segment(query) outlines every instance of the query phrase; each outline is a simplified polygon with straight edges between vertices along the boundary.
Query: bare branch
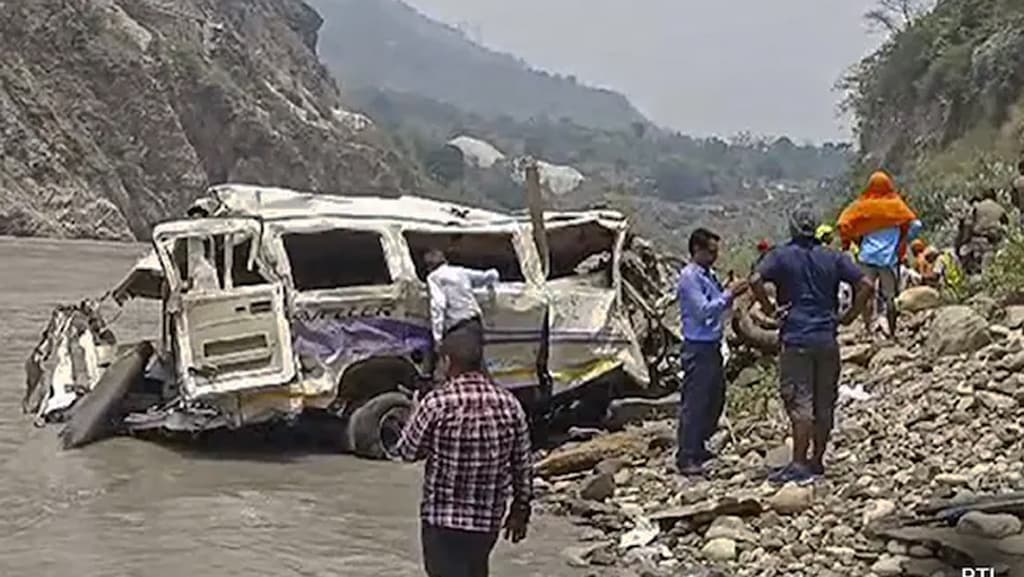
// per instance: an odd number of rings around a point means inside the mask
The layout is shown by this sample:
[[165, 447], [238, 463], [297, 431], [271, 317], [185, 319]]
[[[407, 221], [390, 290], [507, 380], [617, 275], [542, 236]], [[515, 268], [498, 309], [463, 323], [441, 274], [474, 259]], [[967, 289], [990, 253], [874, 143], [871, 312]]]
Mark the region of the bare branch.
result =
[[878, 30], [882, 30], [891, 34], [895, 34], [901, 31], [902, 27], [894, 19], [892, 14], [881, 9], [874, 9], [865, 13], [864, 17], [871, 28]]
[[890, 34], [896, 34], [912, 26], [917, 19], [928, 11], [930, 7], [934, 5], [935, 0], [877, 0], [877, 7], [865, 13], [864, 17], [871, 27], [884, 31]]

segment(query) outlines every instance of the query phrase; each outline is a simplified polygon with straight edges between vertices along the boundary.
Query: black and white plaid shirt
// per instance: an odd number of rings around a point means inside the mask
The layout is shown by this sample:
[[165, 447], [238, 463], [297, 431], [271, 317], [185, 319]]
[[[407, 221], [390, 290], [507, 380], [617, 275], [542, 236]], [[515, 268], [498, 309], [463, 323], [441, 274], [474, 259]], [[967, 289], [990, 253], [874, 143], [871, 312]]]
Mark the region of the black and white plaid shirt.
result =
[[437, 527], [477, 532], [495, 532], [501, 528], [507, 504], [511, 496], [512, 507], [528, 511], [532, 494], [532, 482], [529, 431], [526, 415], [516, 398], [477, 372], [458, 376], [423, 397], [411, 418], [399, 444], [399, 454], [407, 461], [426, 459], [421, 517], [424, 523]]

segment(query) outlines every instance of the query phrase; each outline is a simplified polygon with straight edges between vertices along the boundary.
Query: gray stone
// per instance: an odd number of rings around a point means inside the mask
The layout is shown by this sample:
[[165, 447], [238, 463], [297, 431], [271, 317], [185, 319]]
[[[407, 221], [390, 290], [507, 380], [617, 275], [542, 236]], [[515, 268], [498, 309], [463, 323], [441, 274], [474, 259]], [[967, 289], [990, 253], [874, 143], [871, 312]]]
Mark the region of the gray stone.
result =
[[1003, 321], [1006, 326], [1011, 329], [1021, 329], [1024, 325], [1024, 306], [1017, 305], [1013, 306], [1010, 306], [1005, 309], [1005, 313]]
[[618, 557], [613, 546], [605, 546], [597, 549], [590, 553], [588, 559], [590, 564], [598, 566], [614, 566], [618, 561]]
[[614, 475], [620, 472], [623, 468], [627, 466], [627, 462], [623, 459], [615, 458], [602, 460], [595, 468], [595, 471], [600, 474], [607, 474]]
[[904, 291], [897, 297], [896, 302], [898, 309], [903, 312], [910, 313], [921, 312], [939, 307], [942, 303], [942, 299], [939, 291], [931, 287], [923, 286], [908, 289]]
[[1012, 372], [1021, 371], [1024, 367], [1024, 351], [1003, 358], [998, 365], [998, 367], [1004, 370]]
[[754, 367], [745, 367], [736, 377], [731, 384], [732, 387], [741, 388], [746, 388], [758, 384], [762, 378], [762, 372]]
[[672, 394], [658, 399], [630, 398], [615, 399], [609, 406], [608, 417], [605, 424], [612, 429], [620, 429], [627, 425], [669, 417], [677, 414], [681, 396], [677, 393]]
[[701, 554], [706, 558], [712, 561], [722, 562], [734, 560], [737, 555], [737, 549], [736, 542], [727, 538], [715, 538], [707, 542], [701, 549]]
[[907, 546], [895, 540], [891, 540], [886, 543], [886, 551], [893, 555], [902, 556], [908, 554], [908, 550]]
[[999, 393], [988, 391], [978, 391], [976, 395], [980, 403], [985, 407], [991, 410], [998, 411], [1006, 411], [1017, 407], [1017, 402], [1013, 397]]
[[828, 555], [837, 559], [843, 563], [851, 563], [854, 559], [856, 555], [856, 551], [853, 548], [841, 546], [830, 547], [825, 550]]
[[988, 323], [984, 318], [971, 308], [966, 306], [949, 306], [937, 310], [928, 337], [928, 347], [931, 353], [937, 356], [955, 355], [974, 352], [989, 344], [991, 340], [988, 330]]
[[786, 442], [769, 450], [765, 457], [764, 462], [765, 466], [769, 468], [779, 468], [784, 466], [791, 461], [792, 449], [792, 440], [787, 438]]
[[998, 380], [990, 384], [988, 388], [994, 392], [1002, 394], [1012, 398], [1017, 394], [1020, 387], [1020, 376], [1015, 374], [1007, 376], [1005, 379]]
[[768, 506], [773, 510], [781, 514], [789, 515], [798, 513], [807, 510], [813, 505], [813, 487], [791, 485], [791, 484], [783, 487], [774, 495], [768, 501]]
[[874, 563], [871, 567], [871, 571], [882, 577], [903, 575], [903, 565], [908, 559], [901, 556], [884, 556]]
[[902, 347], [894, 346], [882, 349], [876, 353], [869, 363], [869, 369], [874, 372], [879, 371], [886, 367], [892, 367], [901, 365], [902, 363], [915, 359], [914, 355]]
[[1009, 338], [1012, 334], [1010, 329], [1004, 326], [1000, 325], [992, 325], [988, 327], [989, 334], [996, 340], [1003, 341]]
[[893, 514], [896, 509], [896, 504], [890, 500], [876, 500], [871, 503], [863, 513], [862, 520], [864, 526], [868, 526], [880, 520]]
[[605, 473], [597, 473], [586, 480], [580, 491], [580, 497], [587, 500], [600, 502], [610, 498], [615, 494], [616, 487], [613, 474]]
[[738, 542], [757, 543], [757, 535], [750, 530], [741, 518], [733, 516], [722, 516], [714, 520], [705, 534], [705, 538], [709, 540], [720, 538], [727, 538]]
[[937, 484], [953, 487], [958, 486], [966, 486], [970, 480], [969, 476], [963, 474], [953, 473], [940, 473], [933, 478]]
[[971, 511], [961, 517], [957, 524], [957, 532], [961, 534], [977, 536], [993, 539], [1000, 539], [1021, 533], [1022, 524], [1020, 519], [1013, 515], [1007, 514], [991, 514], [975, 511]]
[[841, 348], [841, 359], [844, 364], [852, 364], [867, 367], [876, 352], [875, 346], [865, 344], [860, 344], [856, 345], [845, 346]]

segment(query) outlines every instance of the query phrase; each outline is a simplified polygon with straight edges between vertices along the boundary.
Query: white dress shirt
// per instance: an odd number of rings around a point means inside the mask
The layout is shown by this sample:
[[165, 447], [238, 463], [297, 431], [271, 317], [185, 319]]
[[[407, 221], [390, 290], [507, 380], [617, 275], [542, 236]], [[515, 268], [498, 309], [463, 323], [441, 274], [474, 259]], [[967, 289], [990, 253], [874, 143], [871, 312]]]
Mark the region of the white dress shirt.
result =
[[482, 317], [481, 308], [473, 292], [474, 288], [494, 286], [499, 280], [499, 272], [494, 269], [483, 271], [445, 264], [428, 274], [427, 281], [429, 293], [432, 331], [435, 346], [440, 346], [445, 330], [451, 328], [460, 322], [476, 317]]

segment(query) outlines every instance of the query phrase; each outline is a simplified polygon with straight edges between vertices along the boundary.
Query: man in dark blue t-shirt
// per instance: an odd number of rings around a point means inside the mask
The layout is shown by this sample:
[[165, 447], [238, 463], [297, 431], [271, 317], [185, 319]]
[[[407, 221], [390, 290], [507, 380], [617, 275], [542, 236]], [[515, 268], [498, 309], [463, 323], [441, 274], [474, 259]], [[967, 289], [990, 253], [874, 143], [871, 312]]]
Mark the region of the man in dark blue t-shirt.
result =
[[[837, 399], [840, 370], [840, 354], [837, 339], [838, 324], [851, 324], [864, 309], [874, 291], [873, 285], [847, 255], [822, 246], [815, 238], [817, 219], [809, 210], [797, 208], [790, 217], [791, 242], [777, 248], [760, 263], [751, 282], [752, 291], [766, 313], [777, 315], [781, 321], [781, 338], [780, 383], [782, 397], [792, 424], [793, 462], [771, 476], [774, 482], [808, 482], [824, 474], [823, 458], [833, 425], [834, 406]], [[854, 304], [840, 320], [838, 311], [840, 282], [846, 282], [855, 288]], [[764, 283], [773, 283], [777, 290], [778, 308], [769, 301]], [[808, 451], [813, 437], [813, 456], [808, 460]]]

